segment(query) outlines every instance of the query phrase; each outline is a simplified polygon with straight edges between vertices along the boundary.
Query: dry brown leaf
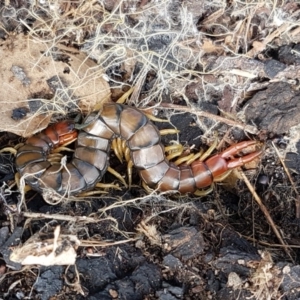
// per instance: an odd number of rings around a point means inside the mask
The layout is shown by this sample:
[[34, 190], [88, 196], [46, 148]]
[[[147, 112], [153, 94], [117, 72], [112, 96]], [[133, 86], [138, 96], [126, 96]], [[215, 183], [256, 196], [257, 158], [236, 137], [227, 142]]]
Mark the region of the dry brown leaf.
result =
[[206, 53], [216, 53], [221, 54], [223, 51], [222, 47], [216, 46], [211, 40], [207, 39], [205, 39], [201, 48], [202, 48], [202, 50]]
[[[96, 63], [91, 60], [84, 54], [75, 49], [70, 48], [62, 49], [58, 46], [49, 45], [20, 34], [21, 35], [11, 36], [0, 44], [1, 67], [0, 72], [1, 85], [0, 88], [0, 102], [1, 108], [0, 115], [1, 119], [0, 128], [1, 131], [8, 131], [22, 136], [27, 137], [47, 126], [53, 113], [59, 113], [64, 114], [70, 110], [75, 110], [80, 109], [86, 113], [92, 109], [95, 103], [109, 98], [110, 92], [109, 86], [103, 77], [103, 71]], [[12, 119], [13, 111], [22, 107], [27, 113], [26, 117], [20, 120], [16, 120]], [[58, 57], [62, 57], [63, 54], [64, 61], [56, 61], [52, 58]]]
[[258, 41], [254, 41], [252, 45], [255, 52], [257, 53], [261, 52], [265, 49], [266, 45], [263, 43]]

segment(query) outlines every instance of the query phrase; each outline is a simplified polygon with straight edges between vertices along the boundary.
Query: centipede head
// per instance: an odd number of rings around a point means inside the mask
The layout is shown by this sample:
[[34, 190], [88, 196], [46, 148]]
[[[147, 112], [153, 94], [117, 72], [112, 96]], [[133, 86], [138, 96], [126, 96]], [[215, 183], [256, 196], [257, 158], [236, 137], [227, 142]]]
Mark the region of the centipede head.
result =
[[46, 129], [45, 133], [51, 140], [55, 146], [56, 147], [67, 144], [76, 139], [78, 134], [78, 132], [76, 128], [75, 127], [75, 122], [72, 120], [66, 120], [54, 124]]

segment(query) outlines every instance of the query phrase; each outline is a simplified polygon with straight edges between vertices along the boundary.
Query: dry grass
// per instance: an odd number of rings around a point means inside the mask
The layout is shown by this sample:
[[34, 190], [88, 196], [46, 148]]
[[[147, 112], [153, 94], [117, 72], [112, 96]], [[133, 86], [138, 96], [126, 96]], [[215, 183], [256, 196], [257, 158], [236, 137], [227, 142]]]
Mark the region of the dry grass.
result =
[[[136, 106], [157, 105], [163, 102], [181, 99], [189, 105], [198, 107], [217, 98], [221, 101], [225, 89], [230, 88], [232, 92], [230, 107], [235, 111], [235, 107], [245, 96], [253, 81], [263, 75], [263, 67], [248, 60], [259, 54], [261, 59], [267, 59], [269, 49], [300, 40], [297, 4], [290, 3], [283, 4], [277, 1], [249, 1], [246, 6], [244, 2], [234, 1], [231, 6], [225, 1], [215, 1], [207, 3], [168, 1], [151, 2], [119, 1], [91, 1], [65, 1], [38, 1], [16, 8], [8, 0], [2, 8], [3, 15], [15, 22], [15, 30], [26, 30], [30, 39], [45, 48], [39, 57], [34, 57], [35, 65], [25, 69], [29, 78], [43, 59], [49, 57], [53, 59], [51, 72], [43, 64], [43, 72], [53, 74], [53, 66], [58, 75], [60, 70], [55, 61], [65, 59], [76, 62], [76, 54], [85, 53], [87, 58], [79, 57], [83, 67], [89, 58], [96, 61], [101, 70], [95, 65], [82, 72], [80, 65], [74, 68], [75, 76], [79, 76], [80, 80], [66, 86], [63, 81], [53, 95], [50, 108], [48, 101], [40, 97], [37, 114], [65, 114], [72, 107], [88, 112], [93, 105], [78, 103], [78, 98], [86, 98], [88, 93], [79, 93], [90, 80], [90, 76], [96, 76], [100, 83], [103, 72], [113, 92], [118, 96], [132, 86], [136, 86], [138, 93], [129, 100]], [[39, 87], [34, 87], [27, 99], [34, 94], [41, 94]], [[194, 85], [193, 100], [187, 93], [187, 89]], [[26, 94], [21, 98], [25, 102]], [[3, 23], [2, 28], [7, 32]], [[21, 130], [16, 129], [19, 135]], [[30, 131], [24, 135], [30, 135]]]

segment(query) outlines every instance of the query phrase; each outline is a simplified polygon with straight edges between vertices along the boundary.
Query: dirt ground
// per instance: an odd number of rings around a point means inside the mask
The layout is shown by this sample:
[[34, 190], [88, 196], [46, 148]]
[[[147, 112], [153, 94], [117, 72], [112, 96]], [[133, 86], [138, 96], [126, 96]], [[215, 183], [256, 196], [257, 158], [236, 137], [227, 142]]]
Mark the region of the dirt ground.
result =
[[[221, 152], [231, 145], [245, 140], [256, 140], [258, 145], [245, 151], [263, 151], [259, 158], [234, 171], [224, 180], [215, 184], [211, 193], [202, 196], [144, 190], [137, 169], [133, 169], [131, 188], [107, 171], [102, 182], [118, 186], [100, 189], [104, 193], [81, 197], [57, 198], [50, 190], [41, 194], [32, 190], [24, 192], [24, 179], [16, 184], [14, 154], [5, 150], [0, 155], [0, 299], [128, 299], [132, 300], [219, 299], [300, 299], [300, 203], [299, 189], [300, 159], [300, 4], [296, 1], [203, 1], [193, 0], [147, 1], [100, 0], [78, 1], [39, 1], [9, 0], [0, 2], [0, 79], [0, 148], [15, 147], [52, 123], [79, 115], [85, 116], [105, 102], [115, 101], [123, 96], [127, 103], [158, 119], [153, 121], [159, 130], [176, 129], [180, 132], [161, 136], [164, 147], [176, 144], [183, 145], [184, 156], [207, 149], [217, 140], [216, 153]], [[110, 165], [128, 183], [127, 162], [120, 163], [114, 151], [110, 152]], [[70, 159], [72, 153], [62, 152]]]

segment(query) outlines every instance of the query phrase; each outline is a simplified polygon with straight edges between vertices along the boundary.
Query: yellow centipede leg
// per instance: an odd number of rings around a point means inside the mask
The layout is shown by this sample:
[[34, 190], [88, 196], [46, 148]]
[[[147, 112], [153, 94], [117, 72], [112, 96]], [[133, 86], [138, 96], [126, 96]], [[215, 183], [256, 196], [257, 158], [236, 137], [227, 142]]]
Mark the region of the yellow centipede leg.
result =
[[117, 139], [114, 139], [112, 142], [111, 148], [112, 148], [115, 154], [121, 163], [123, 163], [123, 161], [121, 153], [119, 153], [119, 149], [117, 145]]
[[157, 122], [163, 123], [164, 122], [169, 122], [169, 120], [165, 119], [161, 119], [156, 117], [149, 113], [145, 112], [144, 113], [147, 117], [149, 119], [152, 121]]
[[233, 170], [229, 170], [227, 171], [223, 174], [215, 178], [214, 177], [214, 182], [221, 182], [225, 180], [230, 174]]
[[182, 151], [178, 151], [176, 152], [177, 151], [173, 152], [166, 157], [169, 161], [175, 158], [180, 156], [182, 153]]
[[[24, 144], [17, 144], [15, 148], [11, 147], [7, 147], [0, 150], [0, 153], [8, 152], [16, 156], [17, 152], [17, 149], [23, 145]], [[17, 172], [15, 175], [15, 185], [16, 183], [18, 188], [20, 191], [20, 174]], [[23, 188], [23, 192], [24, 196], [29, 190], [30, 192], [31, 188], [29, 185], [25, 185], [21, 188]]]
[[163, 129], [159, 131], [161, 136], [171, 134], [175, 134], [180, 133], [180, 131], [176, 129]]
[[103, 107], [103, 103], [104, 104], [108, 102], [110, 102], [111, 93], [108, 93], [104, 98], [104, 99], [102, 98], [100, 102], [96, 104], [93, 108], [93, 111], [98, 111], [100, 112]]
[[125, 152], [127, 148], [126, 141], [127, 140], [122, 140], [121, 142], [122, 154], [124, 158], [125, 156]]
[[57, 148], [52, 151], [52, 153], [58, 153], [64, 151], [70, 152], [74, 152], [74, 150], [64, 146], [60, 146], [62, 147]]
[[122, 176], [116, 171], [110, 167], [108, 167], [107, 170], [109, 172], [122, 182], [125, 187], [127, 188], [128, 186], [126, 182]]
[[97, 183], [95, 187], [103, 189], [101, 190], [95, 190], [91, 191], [83, 192], [76, 196], [81, 197], [88, 197], [101, 194], [108, 194], [108, 192], [103, 190], [104, 189], [112, 188], [113, 189], [121, 190], [121, 188], [116, 184], [107, 184], [103, 183], [99, 182], [101, 183]]
[[128, 181], [128, 185], [130, 189], [131, 188], [132, 182], [132, 172], [133, 164], [132, 160], [129, 160], [127, 166]]
[[0, 153], [7, 152], [9, 152], [14, 155], [18, 154], [17, 153], [17, 150], [15, 148], [11, 147], [7, 147], [2, 149], [1, 148]]
[[116, 102], [119, 103], [123, 104], [127, 99], [133, 92], [135, 87], [131, 87], [128, 91], [123, 94]]
[[117, 138], [117, 146], [118, 152], [120, 155], [123, 163], [123, 156], [124, 158], [122, 143], [124, 142], [119, 138]]
[[214, 185], [213, 183], [210, 187], [204, 190], [197, 190], [193, 193], [197, 196], [205, 196], [209, 194], [213, 191]]
[[108, 189], [108, 188], [120, 190], [122, 189], [118, 186], [120, 185], [114, 184], [108, 184], [99, 182], [99, 183], [96, 184], [96, 187], [103, 189]]
[[200, 158], [203, 153], [203, 151], [198, 152], [197, 154], [193, 154], [193, 155], [190, 159], [185, 162], [188, 166], [189, 165], [196, 160]]
[[182, 154], [184, 149], [182, 145], [180, 144], [175, 144], [177, 145], [173, 145], [165, 147], [165, 152], [169, 153], [166, 158], [168, 159], [166, 160], [171, 160], [176, 157], [178, 157]]
[[130, 154], [130, 150], [127, 146], [126, 149], [124, 153], [125, 160], [128, 162], [131, 160]]
[[216, 149], [218, 142], [217, 138], [215, 138], [214, 142], [212, 144], [204, 153], [200, 158], [201, 161], [203, 161], [210, 156], [212, 152]]
[[51, 164], [55, 164], [60, 163], [63, 156], [61, 153], [50, 153], [47, 158], [47, 159]]
[[[20, 175], [21, 174], [17, 173], [15, 175], [15, 181], [19, 190], [20, 190], [21, 187], [20, 182]], [[31, 190], [31, 187], [28, 185], [24, 185], [23, 190], [24, 195], [29, 191]]]
[[164, 148], [165, 152], [169, 153], [176, 152], [181, 152], [182, 154], [183, 150], [183, 146], [180, 144], [172, 144], [174, 145], [167, 146]]
[[107, 191], [103, 191], [97, 190], [98, 191], [93, 191], [83, 192], [77, 195], [77, 197], [90, 197], [95, 195], [104, 194], [108, 194], [108, 192]]
[[143, 180], [142, 182], [142, 186], [145, 191], [149, 194], [151, 194], [154, 190], [149, 187]]
[[193, 158], [194, 154], [193, 153], [188, 155], [183, 157], [182, 157], [178, 159], [173, 163], [176, 165], [180, 165], [185, 162]]

